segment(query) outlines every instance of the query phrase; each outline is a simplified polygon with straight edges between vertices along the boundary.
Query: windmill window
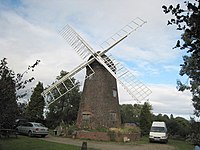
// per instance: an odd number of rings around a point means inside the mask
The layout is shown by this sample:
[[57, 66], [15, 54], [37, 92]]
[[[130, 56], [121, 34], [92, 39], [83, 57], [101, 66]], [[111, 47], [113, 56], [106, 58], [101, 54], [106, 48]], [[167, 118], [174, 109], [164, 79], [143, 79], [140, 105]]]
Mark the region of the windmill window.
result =
[[110, 113], [110, 121], [117, 121], [117, 114], [115, 113]]
[[113, 97], [117, 97], [117, 90], [113, 90]]
[[82, 118], [83, 122], [88, 123], [90, 123], [91, 117], [91, 115], [87, 113], [88, 114], [83, 113], [85, 114], [82, 114]]

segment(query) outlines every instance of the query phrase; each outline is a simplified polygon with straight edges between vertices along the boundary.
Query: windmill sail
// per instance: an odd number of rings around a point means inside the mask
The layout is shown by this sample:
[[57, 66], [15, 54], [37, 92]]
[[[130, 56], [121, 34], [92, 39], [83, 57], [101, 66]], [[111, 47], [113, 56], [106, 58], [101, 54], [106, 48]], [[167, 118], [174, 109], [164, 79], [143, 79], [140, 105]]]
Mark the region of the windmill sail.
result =
[[[110, 38], [101, 44], [101, 48], [103, 49], [100, 53], [96, 53], [82, 37], [77, 33], [68, 25], [63, 28], [60, 32], [61, 36], [65, 39], [80, 56], [85, 62], [80, 65], [73, 70], [61, 79], [44, 91], [42, 94], [46, 101], [49, 105], [57, 100], [71, 90], [76, 86], [73, 82], [71, 82], [71, 77], [87, 66], [92, 70], [90, 75], [88, 75], [88, 77], [95, 73], [94, 72], [90, 66], [89, 64], [96, 60], [104, 66], [120, 83], [135, 100], [139, 101], [147, 97], [151, 92], [145, 85], [138, 80], [136, 78], [134, 75], [114, 59], [112, 60], [108, 59], [108, 57], [102, 57], [103, 55], [113, 47], [123, 40], [129, 35], [136, 30], [144, 25], [146, 22], [139, 18], [136, 18], [131, 22], [115, 34]], [[65, 83], [65, 82], [69, 80], [70, 81], [73, 86], [69, 88], [68, 87]], [[116, 72], [114, 71], [113, 67], [117, 67]], [[94, 56], [89, 59], [88, 61], [89, 56], [93, 55], [91, 56]], [[115, 64], [111, 64], [111, 61], [115, 62], [113, 63]]]
[[151, 95], [151, 90], [135, 77], [132, 72], [131, 72], [125, 67], [115, 59], [114, 58], [114, 57], [110, 55], [110, 56], [103, 57], [103, 59], [105, 63], [110, 69], [118, 80], [119, 82], [122, 86], [133, 98], [139, 102], [142, 100], [144, 100], [150, 93]]
[[138, 18], [136, 18], [129, 23], [120, 30], [113, 35], [105, 41], [104, 42], [100, 44], [100, 48], [101, 47], [103, 51], [102, 50], [103, 55], [105, 53], [117, 44], [123, 40], [130, 35], [130, 34], [138, 29], [144, 25], [147, 22], [143, 20], [137, 17]]
[[83, 60], [87, 61], [89, 57], [90, 56], [94, 54], [96, 52], [92, 49], [93, 48], [89, 46], [80, 35], [73, 30], [69, 25], [66, 25], [60, 32], [61, 35], [68, 43], [79, 55]]
[[91, 66], [89, 65], [90, 61], [86, 62], [85, 62], [78, 66], [66, 75], [56, 82], [42, 92], [42, 96], [44, 97], [46, 104], [46, 105], [50, 105], [60, 98], [61, 97], [69, 92], [74, 88], [77, 86], [72, 79], [72, 78], [75, 74], [79, 72], [87, 66], [88, 66], [88, 69], [90, 69], [90, 75], [89, 73], [86, 77], [86, 79], [93, 75], [95, 73]]

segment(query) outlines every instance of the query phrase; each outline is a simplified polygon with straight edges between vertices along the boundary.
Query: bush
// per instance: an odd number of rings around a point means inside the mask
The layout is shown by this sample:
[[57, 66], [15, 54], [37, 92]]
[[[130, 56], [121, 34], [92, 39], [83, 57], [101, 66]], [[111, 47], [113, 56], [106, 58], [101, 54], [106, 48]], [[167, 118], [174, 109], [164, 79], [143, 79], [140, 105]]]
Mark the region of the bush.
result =
[[141, 131], [139, 127], [123, 127], [125, 128], [121, 128], [120, 132], [123, 134], [127, 134], [136, 133], [140, 133]]

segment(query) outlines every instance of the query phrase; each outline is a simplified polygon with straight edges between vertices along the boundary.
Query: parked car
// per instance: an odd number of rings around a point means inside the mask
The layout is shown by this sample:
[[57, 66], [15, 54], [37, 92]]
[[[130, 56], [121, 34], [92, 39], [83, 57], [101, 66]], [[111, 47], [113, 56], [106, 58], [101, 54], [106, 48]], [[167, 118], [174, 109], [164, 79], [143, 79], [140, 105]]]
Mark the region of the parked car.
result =
[[15, 123], [13, 127], [13, 129], [15, 129], [19, 126], [23, 124], [28, 122], [28, 120], [26, 119], [17, 119], [16, 118]]
[[43, 125], [44, 124], [33, 122], [27, 122], [17, 127], [17, 130], [19, 134], [23, 134], [27, 135], [31, 137], [31, 136], [35, 136], [40, 135], [38, 136], [44, 137], [48, 135], [48, 128]]

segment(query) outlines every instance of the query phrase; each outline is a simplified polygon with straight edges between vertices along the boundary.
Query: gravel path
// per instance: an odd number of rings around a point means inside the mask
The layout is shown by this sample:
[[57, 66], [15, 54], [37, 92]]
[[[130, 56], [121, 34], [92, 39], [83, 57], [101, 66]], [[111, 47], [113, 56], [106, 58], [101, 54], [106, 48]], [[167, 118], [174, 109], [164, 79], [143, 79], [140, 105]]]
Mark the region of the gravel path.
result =
[[50, 136], [45, 137], [47, 138], [39, 138], [46, 141], [49, 141], [59, 143], [68, 144], [72, 145], [81, 146], [84, 141], [87, 142], [87, 147], [93, 148], [101, 150], [174, 150], [174, 147], [167, 144], [150, 143], [148, 144], [137, 145], [133, 143], [122, 143], [110, 142], [92, 141], [83, 140], [75, 139], [66, 138]]

